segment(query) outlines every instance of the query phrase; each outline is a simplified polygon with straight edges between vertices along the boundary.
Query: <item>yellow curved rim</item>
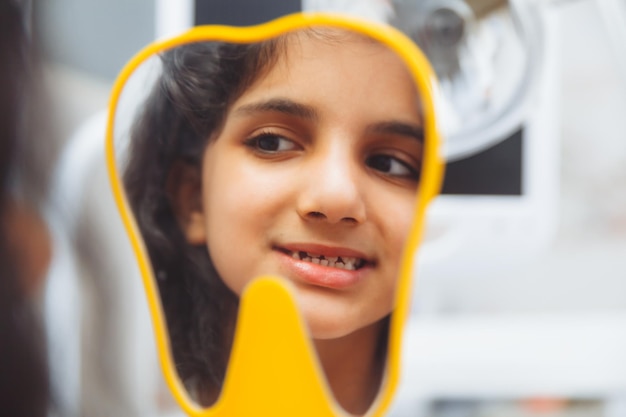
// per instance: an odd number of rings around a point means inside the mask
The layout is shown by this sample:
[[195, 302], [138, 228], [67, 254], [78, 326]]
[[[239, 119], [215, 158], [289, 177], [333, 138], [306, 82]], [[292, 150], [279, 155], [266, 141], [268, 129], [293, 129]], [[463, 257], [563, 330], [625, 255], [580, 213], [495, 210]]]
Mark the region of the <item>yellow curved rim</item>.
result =
[[440, 154], [440, 131], [437, 120], [436, 105], [437, 96], [435, 75], [427, 59], [411, 40], [395, 29], [387, 26], [344, 16], [321, 13], [298, 13], [252, 27], [206, 26], [195, 27], [178, 36], [150, 44], [133, 57], [122, 70], [115, 83], [110, 97], [106, 136], [106, 157], [109, 177], [114, 197], [135, 253], [147, 296], [149, 309], [153, 322], [160, 364], [166, 381], [175, 399], [189, 416], [202, 416], [225, 415], [218, 410], [217, 404], [209, 408], [202, 408], [190, 399], [179, 378], [172, 360], [170, 344], [162, 308], [152, 269], [142, 239], [127, 201], [115, 157], [114, 140], [115, 115], [119, 98], [126, 83], [133, 73], [143, 62], [157, 54], [171, 48], [192, 42], [217, 41], [240, 43], [250, 43], [263, 41], [291, 31], [316, 26], [331, 26], [355, 31], [379, 41], [397, 53], [404, 61], [411, 72], [423, 100], [425, 143], [421, 182], [419, 187], [413, 225], [403, 252], [396, 296], [396, 306], [392, 316], [389, 338], [388, 361], [385, 379], [375, 403], [366, 415], [371, 416], [382, 416], [389, 407], [399, 381], [401, 348], [403, 327], [409, 313], [412, 283], [412, 272], [414, 256], [422, 236], [426, 209], [429, 203], [439, 192], [444, 168]]

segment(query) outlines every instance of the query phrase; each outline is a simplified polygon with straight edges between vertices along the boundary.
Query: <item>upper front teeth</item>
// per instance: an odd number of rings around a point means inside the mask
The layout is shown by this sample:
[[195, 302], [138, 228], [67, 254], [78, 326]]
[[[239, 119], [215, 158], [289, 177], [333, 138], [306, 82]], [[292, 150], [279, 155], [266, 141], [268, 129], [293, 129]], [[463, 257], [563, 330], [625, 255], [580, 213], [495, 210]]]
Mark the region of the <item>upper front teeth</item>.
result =
[[354, 270], [362, 266], [365, 262], [364, 260], [354, 257], [338, 257], [319, 255], [301, 251], [292, 252], [291, 256], [295, 259], [331, 267], [349, 270]]

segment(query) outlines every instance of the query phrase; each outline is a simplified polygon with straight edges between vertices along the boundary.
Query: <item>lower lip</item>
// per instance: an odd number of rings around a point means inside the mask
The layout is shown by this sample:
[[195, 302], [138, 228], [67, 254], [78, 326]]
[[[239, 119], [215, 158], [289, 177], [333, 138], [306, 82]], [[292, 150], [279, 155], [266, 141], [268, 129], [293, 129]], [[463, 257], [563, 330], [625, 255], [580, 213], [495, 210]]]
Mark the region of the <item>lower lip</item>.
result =
[[294, 258], [288, 254], [277, 251], [282, 264], [287, 271], [289, 276], [296, 277], [298, 280], [312, 285], [334, 289], [345, 289], [356, 285], [363, 280], [365, 274], [371, 267], [366, 265], [356, 270], [348, 270], [326, 266], [309, 262]]

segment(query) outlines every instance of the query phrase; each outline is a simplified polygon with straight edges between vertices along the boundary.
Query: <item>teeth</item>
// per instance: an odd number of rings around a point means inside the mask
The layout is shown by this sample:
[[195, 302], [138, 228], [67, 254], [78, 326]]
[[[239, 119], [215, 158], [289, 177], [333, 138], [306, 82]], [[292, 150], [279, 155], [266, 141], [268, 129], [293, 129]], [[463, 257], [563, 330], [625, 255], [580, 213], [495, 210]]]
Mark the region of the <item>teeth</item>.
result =
[[326, 256], [300, 251], [290, 253], [292, 258], [325, 266], [349, 270], [355, 270], [361, 267], [365, 262], [364, 260], [354, 257], [340, 257]]

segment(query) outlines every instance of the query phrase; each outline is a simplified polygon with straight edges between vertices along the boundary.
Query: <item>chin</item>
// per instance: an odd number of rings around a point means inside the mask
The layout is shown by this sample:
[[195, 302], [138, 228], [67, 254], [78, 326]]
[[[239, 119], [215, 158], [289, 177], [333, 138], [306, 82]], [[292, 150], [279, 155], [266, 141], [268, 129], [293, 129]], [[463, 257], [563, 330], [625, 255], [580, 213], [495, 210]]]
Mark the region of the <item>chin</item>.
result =
[[320, 314], [324, 309], [321, 307], [311, 310], [304, 309], [303, 314], [309, 333], [312, 339], [319, 340], [325, 340], [340, 339], [353, 333], [360, 328], [359, 323], [350, 323], [345, 319], [345, 315], [337, 312], [332, 313], [327, 309], [325, 314]]
[[346, 328], [345, 326], [338, 323], [335, 326], [326, 324], [319, 324], [314, 323], [308, 324], [309, 332], [312, 339], [319, 340], [330, 340], [339, 339], [349, 335], [356, 331], [358, 329], [350, 328]]
[[323, 318], [318, 317], [310, 318], [305, 315], [305, 319], [311, 338], [315, 340], [322, 341], [340, 340], [343, 339], [347, 341], [352, 336], [356, 336], [356, 340], [364, 340], [363, 337], [371, 331], [377, 332], [377, 325], [382, 322], [382, 318], [371, 323], [358, 322], [348, 323], [345, 319], [344, 315], [338, 314], [331, 317], [328, 316]]

